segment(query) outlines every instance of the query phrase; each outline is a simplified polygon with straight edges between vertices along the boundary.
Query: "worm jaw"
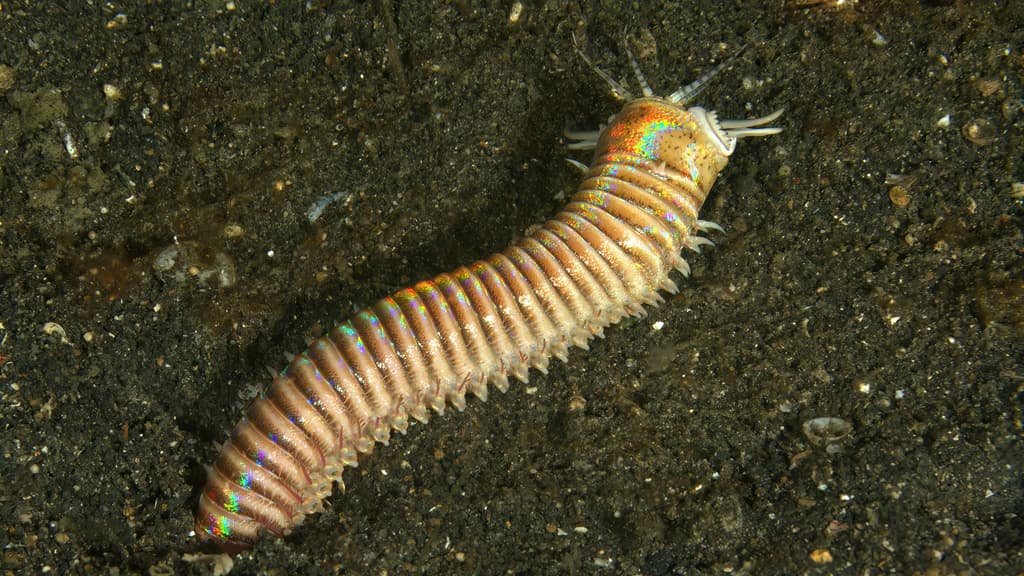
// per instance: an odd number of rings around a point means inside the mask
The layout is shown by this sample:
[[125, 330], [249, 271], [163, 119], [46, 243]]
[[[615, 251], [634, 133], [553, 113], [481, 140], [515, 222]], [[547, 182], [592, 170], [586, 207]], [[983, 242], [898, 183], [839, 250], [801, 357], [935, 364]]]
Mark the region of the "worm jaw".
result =
[[718, 120], [716, 112], [707, 110], [701, 107], [695, 107], [688, 108], [688, 110], [696, 120], [704, 133], [709, 136], [717, 151], [724, 156], [728, 157], [734, 152], [737, 142], [737, 138], [721, 127]]

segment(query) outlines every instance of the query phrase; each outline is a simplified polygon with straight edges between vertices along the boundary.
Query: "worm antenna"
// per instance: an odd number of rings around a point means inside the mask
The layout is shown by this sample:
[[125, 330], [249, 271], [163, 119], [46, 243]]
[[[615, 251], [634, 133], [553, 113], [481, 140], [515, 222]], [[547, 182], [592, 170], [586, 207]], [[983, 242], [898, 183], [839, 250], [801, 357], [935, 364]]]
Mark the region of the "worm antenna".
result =
[[782, 127], [767, 126], [763, 126], [774, 121], [780, 117], [785, 110], [781, 108], [770, 114], [759, 118], [739, 120], [723, 120], [719, 122], [719, 127], [726, 132], [727, 135], [733, 138], [756, 137], [778, 134], [782, 131]]

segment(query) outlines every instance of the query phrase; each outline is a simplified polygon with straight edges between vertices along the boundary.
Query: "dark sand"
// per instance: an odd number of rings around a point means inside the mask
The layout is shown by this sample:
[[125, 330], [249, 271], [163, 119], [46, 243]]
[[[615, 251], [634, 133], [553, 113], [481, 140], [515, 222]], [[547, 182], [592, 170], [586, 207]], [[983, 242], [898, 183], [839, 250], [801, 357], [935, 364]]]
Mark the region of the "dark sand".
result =
[[[312, 335], [395, 288], [485, 256], [558, 209], [577, 181], [561, 132], [595, 126], [620, 107], [573, 49], [572, 38], [615, 77], [633, 81], [619, 42], [625, 25], [655, 91], [665, 94], [747, 45], [746, 51], [698, 99], [725, 117], [758, 116], [785, 105], [781, 136], [742, 142], [702, 214], [727, 228], [715, 248], [689, 258], [695, 272], [677, 296], [642, 320], [630, 320], [529, 383], [413, 428], [345, 475], [349, 490], [285, 540], [270, 540], [236, 559], [235, 574], [1020, 574], [1024, 569], [1024, 448], [1021, 441], [1024, 335], [1024, 269], [1021, 197], [1024, 157], [1024, 8], [1019, 0], [827, 3], [625, 2], [528, 1], [517, 24], [510, 23], [511, 2], [390, 2], [391, 17], [380, 15], [380, 4], [238, 0], [233, 11], [223, 2], [85, 3], [1, 2], [0, 24], [0, 501], [4, 574], [200, 574], [212, 571], [191, 531], [193, 500], [203, 472], [264, 374]], [[812, 444], [801, 429], [806, 420], [830, 415], [853, 427], [829, 449]], [[306, 215], [311, 206], [336, 193], [315, 224]], [[970, 141], [961, 128], [978, 121]]]

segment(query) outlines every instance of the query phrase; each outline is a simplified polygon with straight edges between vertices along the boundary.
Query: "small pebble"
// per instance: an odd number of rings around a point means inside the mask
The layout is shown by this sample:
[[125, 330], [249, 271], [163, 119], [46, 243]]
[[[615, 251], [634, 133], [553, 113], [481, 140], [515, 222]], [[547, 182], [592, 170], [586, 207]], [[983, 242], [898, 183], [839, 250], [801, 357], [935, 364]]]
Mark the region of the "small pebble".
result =
[[512, 6], [509, 16], [509, 22], [512, 26], [518, 24], [522, 16], [523, 11], [524, 7], [522, 1], [515, 1]]
[[5, 93], [15, 86], [16, 77], [14, 69], [6, 65], [0, 65], [0, 94]]
[[989, 145], [995, 142], [997, 138], [997, 132], [995, 126], [989, 121], [983, 118], [979, 118], [971, 121], [964, 125], [961, 130], [965, 138], [974, 145], [980, 147]]
[[1019, 200], [1024, 200], [1024, 182], [1014, 182], [1011, 186], [1011, 191], [1010, 195], [1012, 199]]
[[825, 549], [815, 549], [810, 553], [810, 557], [813, 562], [820, 564], [826, 563], [830, 563], [834, 560], [829, 550]]
[[994, 94], [1001, 89], [1002, 85], [999, 79], [987, 78], [977, 80], [976, 87], [981, 95], [984, 97], [988, 97]]
[[230, 223], [224, 226], [223, 232], [224, 236], [228, 238], [238, 238], [244, 236], [245, 232], [243, 228], [239, 225], [234, 223]]
[[901, 186], [894, 186], [889, 189], [889, 199], [893, 205], [902, 208], [906, 207], [910, 203], [910, 198], [907, 189]]
[[108, 100], [115, 101], [120, 100], [122, 96], [121, 90], [117, 86], [108, 83], [103, 85], [103, 90], [104, 94]]

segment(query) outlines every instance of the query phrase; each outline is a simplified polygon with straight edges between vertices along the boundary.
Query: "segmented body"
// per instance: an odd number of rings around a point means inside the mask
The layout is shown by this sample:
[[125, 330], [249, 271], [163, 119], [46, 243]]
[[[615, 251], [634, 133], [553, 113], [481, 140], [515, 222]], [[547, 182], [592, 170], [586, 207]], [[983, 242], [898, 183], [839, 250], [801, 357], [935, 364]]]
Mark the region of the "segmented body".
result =
[[667, 98], [644, 97], [628, 103], [594, 143], [595, 157], [575, 195], [562, 211], [501, 253], [397, 292], [362, 311], [310, 345], [281, 372], [236, 427], [209, 473], [196, 516], [196, 532], [228, 549], [252, 545], [263, 530], [284, 536], [308, 514], [317, 511], [346, 466], [355, 466], [359, 454], [371, 452], [375, 442], [387, 443], [392, 429], [404, 432], [410, 417], [425, 423], [431, 410], [442, 413], [448, 403], [462, 410], [467, 391], [486, 399], [489, 383], [504, 392], [510, 376], [525, 382], [530, 367], [545, 371], [551, 356], [565, 360], [570, 345], [586, 348], [590, 339], [626, 315], [642, 314], [644, 306], [662, 301], [658, 290], [676, 291], [669, 271], [689, 272], [680, 250], [708, 242], [700, 236], [699, 210], [739, 136], [757, 132], [721, 128], [750, 128], [775, 118], [719, 124], [712, 112], [682, 106], [674, 96]]

